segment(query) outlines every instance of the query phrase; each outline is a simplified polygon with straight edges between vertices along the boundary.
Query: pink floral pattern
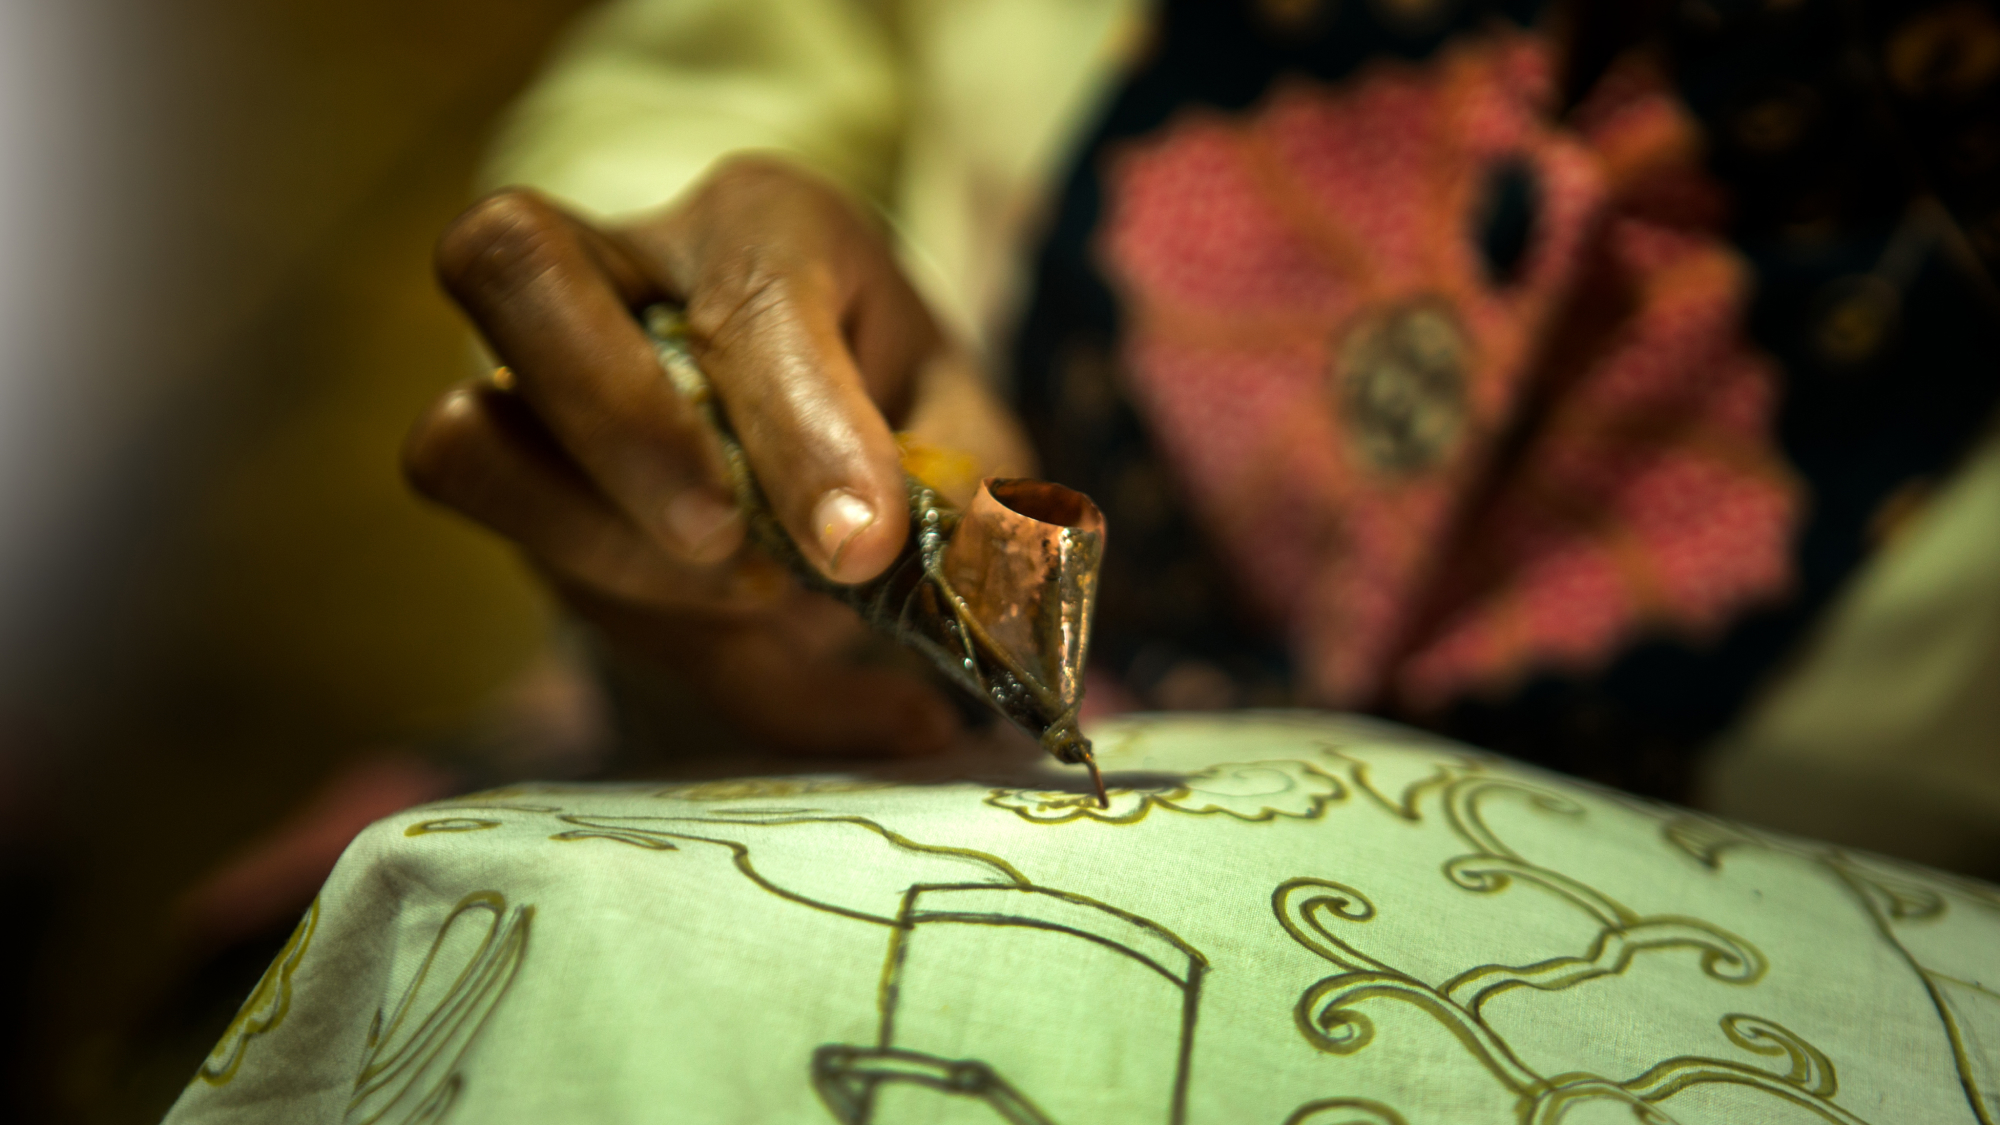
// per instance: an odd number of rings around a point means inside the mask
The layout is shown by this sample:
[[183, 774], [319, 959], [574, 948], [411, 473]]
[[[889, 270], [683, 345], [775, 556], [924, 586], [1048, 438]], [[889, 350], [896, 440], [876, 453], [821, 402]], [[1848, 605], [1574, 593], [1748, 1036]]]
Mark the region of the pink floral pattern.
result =
[[[1246, 116], [1189, 112], [1112, 162], [1100, 252], [1127, 314], [1124, 361], [1130, 392], [1203, 523], [1228, 554], [1260, 610], [1285, 625], [1310, 698], [1342, 707], [1390, 701], [1424, 710], [1470, 693], [1502, 692], [1533, 671], [1594, 669], [1645, 630], [1711, 636], [1745, 608], [1786, 592], [1802, 491], [1770, 438], [1779, 374], [1742, 336], [1748, 272], [1715, 232], [1722, 209], [1699, 165], [1695, 127], [1661, 84], [1639, 65], [1617, 68], [1565, 123], [1554, 123], [1550, 53], [1538, 37], [1513, 32], [1457, 43], [1424, 64], [1377, 64], [1339, 87], [1286, 84]], [[1365, 456], [1338, 372], [1343, 341], [1410, 308], [1439, 308], [1457, 330], [1459, 391], [1447, 444], [1415, 470], [1387, 468]], [[1526, 168], [1538, 186], [1538, 210], [1524, 257], [1507, 280], [1492, 279], [1474, 233], [1488, 183], [1501, 166]]]

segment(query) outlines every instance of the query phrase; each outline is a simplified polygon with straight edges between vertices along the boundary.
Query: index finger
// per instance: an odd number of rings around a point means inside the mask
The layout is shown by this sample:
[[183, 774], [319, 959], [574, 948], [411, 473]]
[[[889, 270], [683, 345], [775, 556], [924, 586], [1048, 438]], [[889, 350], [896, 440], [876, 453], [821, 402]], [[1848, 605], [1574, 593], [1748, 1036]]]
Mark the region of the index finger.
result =
[[740, 543], [743, 529], [719, 450], [692, 406], [675, 391], [630, 309], [664, 295], [617, 241], [570, 217], [535, 193], [511, 189], [486, 198], [463, 214], [442, 237], [437, 254], [438, 272], [448, 291], [470, 315], [500, 359], [514, 371], [520, 392], [573, 459], [632, 521], [675, 556], [703, 562], [725, 559]]
[[664, 283], [688, 292], [687, 318], [701, 361], [780, 523], [820, 571], [839, 583], [864, 581], [888, 567], [903, 545], [908, 526], [908, 492], [888, 417], [905, 409], [919, 368], [940, 340], [927, 311], [888, 253], [885, 240], [836, 189], [773, 159], [744, 157], [728, 162], [669, 220], [630, 232], [643, 262], [661, 268]]

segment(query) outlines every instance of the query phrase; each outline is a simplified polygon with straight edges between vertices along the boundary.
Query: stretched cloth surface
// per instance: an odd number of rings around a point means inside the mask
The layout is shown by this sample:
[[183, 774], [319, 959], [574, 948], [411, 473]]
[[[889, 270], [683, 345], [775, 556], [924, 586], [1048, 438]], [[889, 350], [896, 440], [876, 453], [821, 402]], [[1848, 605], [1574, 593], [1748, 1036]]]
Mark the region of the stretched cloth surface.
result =
[[524, 785], [414, 809], [377, 823], [357, 840], [167, 1120], [171, 1122], [1273, 1122], [1991, 1122], [2000, 1119], [2000, 889], [1578, 784], [1400, 728], [1331, 715], [1268, 713], [1121, 720], [1094, 728], [1113, 796], [1104, 810], [1061, 768], [999, 754], [976, 781], [914, 781], [862, 774], [601, 786]]

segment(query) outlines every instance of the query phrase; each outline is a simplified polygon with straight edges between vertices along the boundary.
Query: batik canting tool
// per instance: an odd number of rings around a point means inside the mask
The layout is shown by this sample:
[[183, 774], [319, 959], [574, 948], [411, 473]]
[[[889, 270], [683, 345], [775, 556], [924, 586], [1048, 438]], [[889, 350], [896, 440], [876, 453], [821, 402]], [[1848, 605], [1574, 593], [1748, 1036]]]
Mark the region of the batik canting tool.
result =
[[1078, 719], [1104, 539], [1104, 519], [1089, 497], [1054, 483], [1027, 479], [987, 478], [962, 512], [921, 479], [906, 472], [910, 527], [901, 553], [878, 578], [853, 585], [832, 582], [809, 563], [774, 512], [690, 347], [689, 331], [680, 309], [654, 304], [642, 315], [666, 372], [682, 395], [697, 407], [720, 441], [736, 499], [754, 542], [807, 586], [853, 607], [872, 627], [925, 656], [947, 680], [1028, 731], [1058, 762], [1086, 765], [1100, 806], [1109, 807], [1100, 772]]

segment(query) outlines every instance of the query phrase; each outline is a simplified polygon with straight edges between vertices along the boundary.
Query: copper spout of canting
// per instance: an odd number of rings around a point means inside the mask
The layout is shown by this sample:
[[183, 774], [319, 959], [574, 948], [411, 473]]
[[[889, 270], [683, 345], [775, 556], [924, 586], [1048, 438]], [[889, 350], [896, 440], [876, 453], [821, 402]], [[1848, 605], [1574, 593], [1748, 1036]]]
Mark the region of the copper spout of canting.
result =
[[984, 482], [963, 514], [943, 557], [945, 578], [1007, 662], [1030, 673], [1066, 710], [1081, 702], [1090, 623], [1095, 606], [1104, 535], [1103, 517], [1090, 498], [1060, 485], [1038, 480], [991, 478]]
[[[1018, 681], [1023, 693], [990, 691], [1002, 710], [1038, 734], [1043, 746], [1061, 762], [1088, 765], [1100, 803], [1109, 806], [1090, 744], [1078, 727], [1091, 622], [1094, 614], [1105, 535], [1104, 517], [1087, 495], [1040, 480], [993, 478], [986, 480], [963, 513], [942, 557], [942, 578], [997, 659]], [[1024, 694], [1025, 698], [1005, 699], [1006, 694]]]

